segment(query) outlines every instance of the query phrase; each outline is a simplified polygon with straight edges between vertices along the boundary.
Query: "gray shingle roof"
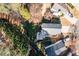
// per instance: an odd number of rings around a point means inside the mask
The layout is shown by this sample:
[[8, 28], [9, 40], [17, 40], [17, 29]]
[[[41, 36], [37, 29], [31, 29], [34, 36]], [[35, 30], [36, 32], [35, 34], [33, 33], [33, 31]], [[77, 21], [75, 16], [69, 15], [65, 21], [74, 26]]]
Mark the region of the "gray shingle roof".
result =
[[43, 28], [61, 28], [62, 25], [60, 24], [56, 24], [48, 23], [44, 23], [40, 26]]

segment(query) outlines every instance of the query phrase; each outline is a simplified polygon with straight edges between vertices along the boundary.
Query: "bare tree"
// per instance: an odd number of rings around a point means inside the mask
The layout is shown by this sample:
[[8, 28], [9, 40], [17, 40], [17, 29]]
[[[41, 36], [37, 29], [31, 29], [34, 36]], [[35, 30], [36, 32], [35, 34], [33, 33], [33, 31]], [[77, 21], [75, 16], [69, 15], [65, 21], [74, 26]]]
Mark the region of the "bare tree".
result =
[[76, 24], [75, 26], [74, 24], [70, 26], [70, 35], [69, 36], [71, 40], [70, 43], [70, 47], [69, 47], [71, 50], [72, 55], [76, 55], [76, 46], [75, 48], [77, 34], [76, 31], [77, 27], [76, 29]]

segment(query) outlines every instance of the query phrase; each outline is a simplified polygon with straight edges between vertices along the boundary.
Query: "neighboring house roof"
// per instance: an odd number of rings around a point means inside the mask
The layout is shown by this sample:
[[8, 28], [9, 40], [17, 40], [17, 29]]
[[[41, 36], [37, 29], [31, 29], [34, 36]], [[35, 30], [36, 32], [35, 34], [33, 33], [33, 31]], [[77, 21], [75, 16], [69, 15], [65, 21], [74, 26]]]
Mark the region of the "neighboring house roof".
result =
[[[46, 52], [50, 51], [52, 52], [48, 53], [46, 54], [52, 56], [55, 55], [59, 55], [63, 52], [67, 50], [67, 47], [66, 49], [65, 45], [61, 39], [60, 41], [59, 41], [55, 43], [45, 47]], [[54, 53], [55, 54], [52, 53], [53, 51]]]
[[[53, 7], [52, 6], [51, 11], [55, 11], [55, 14], [57, 10], [58, 11], [60, 9], [62, 13], [67, 14], [67, 16], [71, 17], [70, 16], [70, 11], [68, 7], [65, 3], [55, 3]], [[63, 16], [64, 17], [60, 17], [61, 22], [62, 26], [68, 26], [72, 23], [67, 19], [71, 19], [70, 18], [66, 18]], [[58, 12], [57, 11], [57, 13], [58, 13]]]
[[55, 3], [51, 9], [53, 11], [54, 8], [57, 12], [59, 9], [64, 13], [70, 13], [70, 12], [66, 4], [62, 3], [61, 4], [57, 3]]
[[[65, 15], [63, 17], [65, 17], [66, 20], [66, 22], [65, 22], [65, 20], [64, 21], [65, 23], [64, 24], [66, 25], [70, 25], [69, 22], [71, 22], [72, 24], [75, 24], [75, 22], [79, 19], [79, 11], [78, 11], [78, 8], [70, 9], [67, 4], [64, 3], [55, 3], [54, 6], [51, 8], [51, 11], [52, 11], [56, 13], [56, 11], [58, 11], [60, 9], [62, 13]], [[75, 4], [73, 4], [74, 6], [79, 7], [79, 6], [77, 6]], [[74, 17], [72, 17], [72, 13]], [[67, 24], [65, 24], [67, 22]], [[57, 13], [59, 13], [57, 12]], [[78, 18], [78, 19], [77, 18]], [[68, 21], [67, 21], [68, 20]], [[73, 20], [73, 21], [72, 21]]]
[[67, 5], [65, 4], [67, 3], [57, 3], [64, 8], [68, 11], [69, 11], [69, 9]]

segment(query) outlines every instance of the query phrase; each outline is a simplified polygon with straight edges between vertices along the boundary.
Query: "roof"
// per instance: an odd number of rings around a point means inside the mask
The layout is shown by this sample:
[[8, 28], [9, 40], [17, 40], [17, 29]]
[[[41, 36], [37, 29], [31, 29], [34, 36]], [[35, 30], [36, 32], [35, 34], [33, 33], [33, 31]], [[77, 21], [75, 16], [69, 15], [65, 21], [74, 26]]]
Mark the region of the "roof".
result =
[[43, 28], [61, 28], [62, 25], [61, 24], [57, 24], [49, 23], [44, 23], [40, 26]]
[[[44, 48], [46, 49], [52, 47], [54, 47], [54, 50], [57, 50], [62, 47], [64, 47], [64, 42], [63, 44], [62, 40], [59, 41], [46, 47]], [[60, 46], [61, 47], [59, 47], [59, 46]]]
[[[60, 41], [59, 41], [54, 44], [48, 45], [50, 46], [45, 47], [46, 50], [49, 49], [53, 50], [57, 56], [58, 55], [59, 55], [66, 50], [67, 50], [67, 49], [61, 39]], [[50, 51], [51, 55], [54, 55], [51, 53]]]
[[69, 10], [66, 4], [62, 3], [61, 4], [59, 3], [55, 3], [53, 7], [52, 8], [56, 10], [60, 10], [59, 9], [63, 12], [65, 13], [69, 13]]
[[48, 36], [48, 35], [47, 31], [43, 30], [40, 31], [42, 32], [37, 32], [37, 37], [36, 37], [38, 42], [39, 39], [40, 41], [44, 39], [44, 38]]

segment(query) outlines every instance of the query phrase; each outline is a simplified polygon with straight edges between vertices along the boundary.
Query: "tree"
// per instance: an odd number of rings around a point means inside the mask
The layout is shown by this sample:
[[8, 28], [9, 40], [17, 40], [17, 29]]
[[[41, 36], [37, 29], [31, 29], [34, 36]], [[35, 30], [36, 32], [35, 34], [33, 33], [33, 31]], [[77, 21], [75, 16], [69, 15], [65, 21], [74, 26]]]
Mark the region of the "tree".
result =
[[76, 55], [76, 47], [75, 46], [77, 37], [76, 39], [77, 36], [76, 30], [76, 28], [77, 30], [76, 25], [75, 26], [74, 24], [70, 26], [70, 34], [71, 32], [70, 37], [71, 41], [70, 42], [71, 44], [69, 48], [71, 49], [71, 51], [72, 55]]

